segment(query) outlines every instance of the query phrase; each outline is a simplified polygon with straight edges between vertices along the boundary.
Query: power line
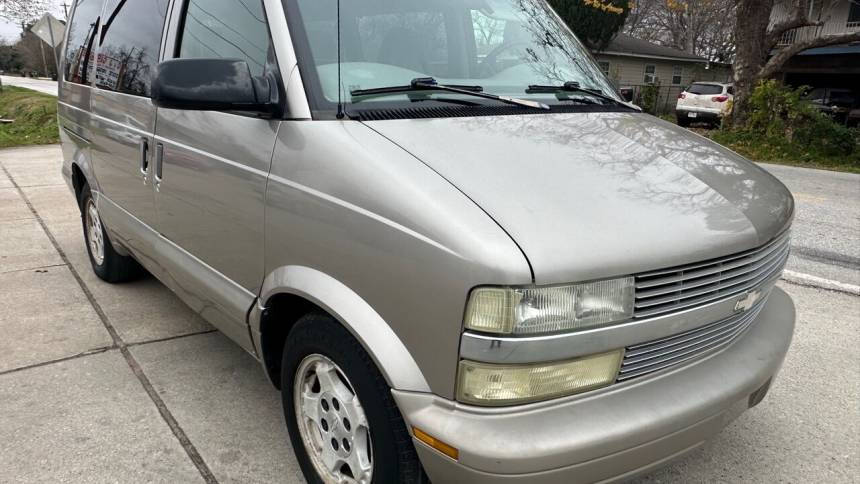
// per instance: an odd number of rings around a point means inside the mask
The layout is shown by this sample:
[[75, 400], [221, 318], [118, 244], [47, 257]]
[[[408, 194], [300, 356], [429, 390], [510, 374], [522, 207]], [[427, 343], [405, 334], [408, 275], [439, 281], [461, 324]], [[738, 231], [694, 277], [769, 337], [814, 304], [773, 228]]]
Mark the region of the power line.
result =
[[[256, 45], [253, 41], [231, 26], [225, 22], [216, 17], [215, 15], [201, 7], [199, 3], [193, 0], [189, 3], [195, 5], [196, 8], [237, 35], [244, 40], [250, 45], [266, 55], [268, 49], [264, 49]], [[192, 15], [189, 11], [186, 15]]]
[[258, 66], [263, 67], [263, 64], [254, 59], [253, 57], [240, 47], [233, 42], [226, 38], [210, 27], [206, 25], [199, 19], [189, 12], [185, 15], [194, 20], [204, 28], [236, 49], [246, 56], [246, 58]]

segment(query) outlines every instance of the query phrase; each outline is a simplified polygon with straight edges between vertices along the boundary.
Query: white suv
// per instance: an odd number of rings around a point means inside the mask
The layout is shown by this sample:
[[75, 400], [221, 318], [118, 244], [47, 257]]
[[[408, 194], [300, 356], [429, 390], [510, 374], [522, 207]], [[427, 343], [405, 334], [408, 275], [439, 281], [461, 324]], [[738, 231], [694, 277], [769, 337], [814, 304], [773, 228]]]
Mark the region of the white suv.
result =
[[680, 126], [687, 126], [691, 123], [700, 120], [704, 122], [719, 123], [723, 116], [730, 111], [734, 95], [733, 85], [713, 82], [696, 82], [680, 94], [676, 107], [676, 113], [677, 121]]

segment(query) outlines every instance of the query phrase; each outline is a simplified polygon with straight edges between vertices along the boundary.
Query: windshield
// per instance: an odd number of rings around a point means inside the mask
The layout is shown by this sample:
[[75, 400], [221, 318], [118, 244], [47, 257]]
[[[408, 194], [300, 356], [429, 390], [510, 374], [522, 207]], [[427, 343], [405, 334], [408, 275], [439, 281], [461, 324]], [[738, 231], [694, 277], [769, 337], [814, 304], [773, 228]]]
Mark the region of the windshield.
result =
[[[614, 89], [584, 47], [557, 18], [544, 0], [341, 0], [341, 99], [347, 103], [360, 101], [363, 107], [376, 103], [404, 102], [415, 98], [414, 94], [401, 92], [359, 99], [352, 96], [352, 91], [407, 85], [414, 79], [433, 77], [441, 84], [479, 86], [487, 93], [539, 100], [548, 104], [571, 104], [571, 98], [589, 98], [588, 92], [557, 96], [554, 92], [526, 93], [530, 85], [562, 86], [567, 82], [576, 82], [580, 86], [618, 99]], [[288, 16], [295, 41], [305, 83], [318, 109], [331, 109], [338, 100], [338, 61], [337, 0], [287, 0]], [[421, 94], [426, 98], [461, 98], [457, 93], [435, 92]]]

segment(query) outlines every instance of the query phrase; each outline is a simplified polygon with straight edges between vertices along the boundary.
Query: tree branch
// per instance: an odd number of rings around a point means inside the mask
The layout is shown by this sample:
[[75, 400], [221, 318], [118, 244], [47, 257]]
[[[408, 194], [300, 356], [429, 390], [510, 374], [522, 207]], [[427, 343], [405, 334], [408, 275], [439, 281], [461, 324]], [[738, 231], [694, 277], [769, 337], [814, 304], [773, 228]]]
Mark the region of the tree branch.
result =
[[768, 31], [765, 42], [767, 43], [768, 48], [772, 48], [777, 45], [781, 37], [786, 32], [798, 28], [812, 26], [821, 26], [825, 22], [819, 21], [813, 21], [804, 15], [802, 18], [795, 18], [778, 23], [772, 26]]
[[780, 50], [765, 64], [760, 73], [759, 78], [767, 78], [771, 76], [781, 69], [787, 61], [799, 53], [809, 49], [844, 43], [855, 42], [860, 42], [860, 31], [846, 34], [832, 35], [823, 36], [795, 43]]
[[809, 15], [810, 11], [810, 0], [796, 0], [792, 13], [792, 15], [789, 19], [776, 23], [769, 28], [765, 37], [766, 49], [769, 50], [775, 47], [784, 33], [793, 29], [810, 26], [818, 26], [823, 25], [823, 21], [819, 20], [812, 20]]

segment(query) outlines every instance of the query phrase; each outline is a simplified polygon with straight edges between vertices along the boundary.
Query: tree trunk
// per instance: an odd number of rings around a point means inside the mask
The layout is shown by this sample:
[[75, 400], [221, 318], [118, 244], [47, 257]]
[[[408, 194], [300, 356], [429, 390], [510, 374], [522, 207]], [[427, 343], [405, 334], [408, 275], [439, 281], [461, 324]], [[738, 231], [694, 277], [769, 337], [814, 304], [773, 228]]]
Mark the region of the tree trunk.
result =
[[732, 118], [733, 127], [739, 127], [745, 124], [748, 116], [748, 109], [749, 97], [760, 78], [761, 71], [767, 61], [770, 48], [767, 41], [770, 18], [774, 0], [738, 0], [736, 12], [737, 17], [736, 32], [737, 51], [734, 66], [734, 73], [735, 93]]
[[[826, 35], [795, 42], [788, 46], [780, 48], [774, 55], [770, 57], [771, 50], [776, 47], [780, 38], [785, 32], [801, 27], [822, 25], [822, 21], [810, 19], [812, 0], [795, 0], [789, 5], [792, 16], [770, 26], [770, 16], [775, 0], [735, 0], [737, 7], [737, 25], [736, 29], [737, 49], [734, 68], [735, 86], [735, 98], [732, 116], [732, 127], [743, 127], [748, 119], [749, 97], [758, 82], [776, 75], [792, 57], [808, 49], [825, 46], [860, 41], [860, 31], [831, 35]], [[821, 18], [824, 12], [828, 12], [836, 3], [823, 4], [817, 18]]]

